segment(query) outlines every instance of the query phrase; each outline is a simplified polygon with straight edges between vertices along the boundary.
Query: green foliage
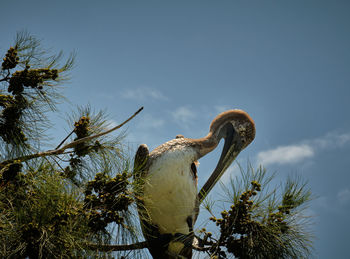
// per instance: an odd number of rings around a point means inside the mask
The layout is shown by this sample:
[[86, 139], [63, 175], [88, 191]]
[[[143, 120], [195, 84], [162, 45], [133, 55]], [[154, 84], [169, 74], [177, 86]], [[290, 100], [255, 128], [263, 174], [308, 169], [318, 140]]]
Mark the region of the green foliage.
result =
[[[91, 172], [92, 171], [96, 170], [103, 173], [115, 171], [122, 172], [127, 165], [127, 160], [123, 154], [122, 149], [122, 142], [124, 135], [122, 132], [118, 137], [105, 136], [101, 137], [97, 140], [87, 141], [80, 143], [73, 148], [73, 152], [69, 153], [69, 163], [64, 170], [64, 174], [74, 182], [75, 184], [80, 185], [85, 182], [92, 179]], [[74, 135], [73, 140], [78, 140], [93, 135], [101, 133], [105, 129], [109, 127], [105, 114], [102, 112], [94, 113], [89, 106], [85, 107], [79, 107], [77, 112], [72, 114], [68, 118], [69, 125], [74, 125], [74, 128], [68, 136]], [[57, 147], [60, 147], [62, 143]]]
[[[9, 48], [3, 60], [0, 73], [0, 203], [0, 258], [112, 258], [111, 252], [99, 252], [99, 245], [138, 242], [135, 224], [132, 187], [128, 160], [123, 153], [121, 143], [123, 133], [116, 137], [110, 136], [103, 136], [74, 145], [67, 151], [56, 154], [48, 152], [38, 152], [39, 147], [46, 145], [44, 132], [50, 125], [46, 115], [50, 112], [54, 112], [57, 104], [62, 98], [59, 93], [59, 84], [66, 80], [69, 70], [73, 67], [74, 55], [72, 55], [61, 65], [62, 53], [51, 55], [41, 47], [40, 42], [34, 37], [25, 32], [17, 33], [14, 47]], [[104, 112], [93, 113], [89, 107], [81, 108], [70, 118], [69, 127], [71, 132], [56, 148], [60, 148], [67, 141], [73, 142], [105, 131], [108, 125]]]
[[31, 169], [28, 168], [26, 172], [20, 171], [23, 166], [19, 163], [8, 166], [8, 169], [15, 173], [16, 177], [9, 179], [5, 177], [7, 170], [2, 173], [0, 192], [0, 214], [1, 218], [0, 237], [1, 247], [0, 254], [3, 259], [8, 257], [15, 258], [39, 258], [46, 257], [71, 258], [78, 255], [81, 245], [81, 241], [89, 237], [87, 229], [87, 220], [82, 211], [82, 205], [80, 195], [78, 190], [69, 189], [67, 180], [61, 177], [57, 173], [57, 169], [46, 163], [36, 165]]
[[128, 180], [128, 174], [125, 170], [123, 173], [119, 174], [112, 178], [102, 173], [96, 174], [95, 179], [91, 181], [89, 181], [85, 190], [85, 201], [84, 207], [89, 210], [89, 225], [92, 229], [94, 231], [106, 230], [107, 225], [112, 222], [119, 224], [123, 223], [124, 219], [119, 212], [122, 211], [128, 211], [128, 207], [133, 202], [133, 198], [131, 197], [130, 192], [127, 188], [130, 183]]
[[248, 170], [244, 171], [242, 167], [240, 167], [242, 175], [231, 180], [231, 184], [230, 188], [223, 186], [229, 199], [228, 202], [231, 203], [230, 210], [222, 210], [220, 219], [213, 215], [210, 219], [220, 230], [220, 234], [217, 238], [213, 237], [211, 233], [203, 229], [200, 232], [203, 237], [203, 242], [210, 245], [207, 250], [212, 257], [225, 258], [231, 254], [238, 258], [309, 258], [311, 250], [311, 241], [306, 222], [307, 218], [302, 213], [311, 198], [311, 193], [306, 188], [306, 184], [302, 182], [300, 178], [295, 179], [289, 178], [284, 185], [284, 189], [281, 190], [276, 188], [271, 191], [266, 190], [274, 176], [267, 176], [266, 170], [261, 167], [256, 171], [249, 165]]
[[9, 80], [9, 84], [8, 91], [14, 95], [18, 95], [23, 93], [25, 87], [37, 88], [42, 91], [44, 82], [51, 80], [56, 80], [58, 76], [58, 70], [56, 69], [42, 68], [44, 69], [30, 69], [29, 65], [23, 70], [14, 72]]
[[15, 40], [14, 47], [10, 47], [3, 59], [0, 74], [0, 82], [2, 87], [0, 90], [0, 105], [2, 109], [0, 119], [0, 137], [3, 142], [1, 146], [2, 155], [6, 154], [6, 158], [15, 157], [32, 152], [43, 142], [44, 132], [50, 125], [46, 116], [47, 112], [54, 111], [58, 100], [62, 99], [59, 93], [59, 89], [58, 85], [68, 78], [67, 72], [72, 68], [75, 54], [71, 54], [63, 64], [60, 64], [64, 54], [52, 55], [41, 47], [39, 40], [25, 32], [19, 32]]
[[2, 66], [2, 70], [7, 70], [15, 68], [19, 62], [19, 59], [17, 50], [17, 46], [15, 47], [10, 47], [10, 48], [7, 52], [4, 59], [3, 60]]

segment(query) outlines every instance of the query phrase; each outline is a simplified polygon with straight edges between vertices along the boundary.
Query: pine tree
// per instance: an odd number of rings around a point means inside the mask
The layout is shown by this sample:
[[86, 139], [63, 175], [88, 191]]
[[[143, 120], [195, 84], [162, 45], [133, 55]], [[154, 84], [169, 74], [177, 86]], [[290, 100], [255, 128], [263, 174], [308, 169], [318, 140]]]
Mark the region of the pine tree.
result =
[[[140, 112], [142, 107], [123, 123], [111, 129], [103, 112], [94, 113], [90, 107], [80, 107], [69, 119], [70, 127], [68, 136], [56, 145], [49, 144], [45, 132], [52, 126], [47, 117], [57, 115], [56, 105], [65, 98], [61, 95], [60, 87], [69, 77], [75, 58], [74, 52], [65, 60], [62, 52], [54, 55], [42, 48], [41, 42], [27, 32], [20, 32], [4, 56], [0, 73], [0, 242], [0, 258], [9, 258], [144, 258], [146, 245], [140, 230], [136, 209], [138, 183], [132, 179], [133, 161], [123, 149], [123, 132], [116, 136], [111, 132], [119, 129]], [[202, 207], [213, 215], [208, 222], [217, 230], [212, 233], [203, 228], [196, 232], [196, 243], [192, 245], [199, 255], [206, 255], [212, 258], [301, 258], [310, 256], [311, 241], [306, 228], [308, 224], [302, 216], [302, 212], [311, 198], [311, 193], [300, 179], [287, 179], [284, 190], [274, 189], [268, 193], [266, 190], [273, 176], [268, 176], [263, 167], [256, 170], [248, 166], [246, 171], [241, 168], [242, 176], [232, 180], [230, 186], [223, 186], [227, 193], [227, 205], [229, 209], [221, 211], [221, 218], [213, 214], [213, 202], [207, 199]], [[45, 151], [44, 147], [51, 147]]]

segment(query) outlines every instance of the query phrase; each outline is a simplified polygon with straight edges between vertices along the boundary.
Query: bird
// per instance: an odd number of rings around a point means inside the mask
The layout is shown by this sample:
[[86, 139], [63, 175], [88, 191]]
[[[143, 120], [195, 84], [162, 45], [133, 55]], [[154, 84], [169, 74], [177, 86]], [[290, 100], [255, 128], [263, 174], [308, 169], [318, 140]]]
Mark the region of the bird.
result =
[[[255, 125], [253, 120], [245, 111], [236, 109], [223, 112], [216, 116], [210, 125], [207, 136], [197, 139], [186, 138], [182, 135], [178, 135], [173, 139], [157, 147], [151, 153], [146, 144], [141, 144], [135, 154], [133, 175], [137, 188], [137, 206], [143, 234], [149, 251], [154, 259], [192, 258], [192, 244], [195, 238], [193, 228], [198, 216], [200, 204], [241, 151], [251, 143], [255, 137]], [[198, 183], [197, 161], [217, 147], [221, 139], [225, 140], [222, 152], [216, 167], [199, 192], [197, 187]]]

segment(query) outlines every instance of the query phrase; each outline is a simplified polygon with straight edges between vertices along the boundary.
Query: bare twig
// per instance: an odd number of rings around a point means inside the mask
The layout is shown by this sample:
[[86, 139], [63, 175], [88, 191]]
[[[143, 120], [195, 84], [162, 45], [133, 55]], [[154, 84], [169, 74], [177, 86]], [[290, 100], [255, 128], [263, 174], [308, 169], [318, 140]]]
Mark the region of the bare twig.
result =
[[3, 167], [14, 162], [16, 160], [23, 162], [30, 160], [34, 158], [49, 156], [58, 155], [63, 154], [66, 149], [75, 147], [77, 145], [90, 140], [103, 136], [112, 132], [122, 127], [123, 126], [132, 119], [140, 112], [144, 109], [142, 107], [137, 111], [130, 117], [122, 123], [111, 129], [105, 131], [98, 134], [82, 138], [69, 143], [58, 149], [41, 152], [16, 158], [14, 159], [6, 160], [0, 163], [0, 167]]
[[66, 140], [74, 133], [74, 130], [72, 130], [61, 142], [56, 148], [57, 149], [61, 147], [61, 145], [63, 145]]

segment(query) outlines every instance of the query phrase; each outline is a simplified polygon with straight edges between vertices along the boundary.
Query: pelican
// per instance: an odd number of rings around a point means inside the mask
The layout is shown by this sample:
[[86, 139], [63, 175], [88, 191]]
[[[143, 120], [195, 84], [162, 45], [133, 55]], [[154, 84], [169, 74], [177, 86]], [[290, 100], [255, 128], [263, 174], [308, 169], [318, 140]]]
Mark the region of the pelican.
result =
[[[202, 138], [196, 139], [186, 138], [181, 135], [159, 146], [150, 152], [145, 144], [140, 145], [135, 155], [134, 168], [135, 181], [139, 181], [141, 187], [139, 189], [138, 210], [143, 234], [147, 242], [149, 251], [154, 259], [192, 258], [192, 243], [194, 239], [193, 228], [199, 212], [199, 205], [241, 151], [252, 142], [255, 136], [255, 126], [253, 121], [247, 113], [241, 110], [229, 110], [220, 114], [212, 121], [208, 135]], [[197, 187], [197, 170], [196, 166], [197, 160], [204, 156], [216, 148], [222, 138], [226, 140], [218, 163], [212, 174], [198, 193]]]

